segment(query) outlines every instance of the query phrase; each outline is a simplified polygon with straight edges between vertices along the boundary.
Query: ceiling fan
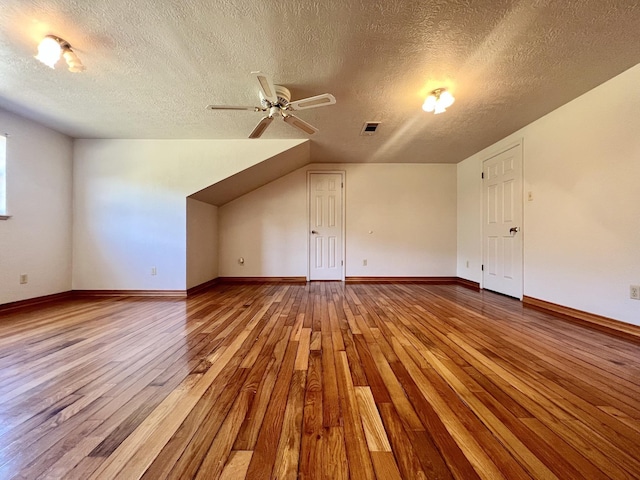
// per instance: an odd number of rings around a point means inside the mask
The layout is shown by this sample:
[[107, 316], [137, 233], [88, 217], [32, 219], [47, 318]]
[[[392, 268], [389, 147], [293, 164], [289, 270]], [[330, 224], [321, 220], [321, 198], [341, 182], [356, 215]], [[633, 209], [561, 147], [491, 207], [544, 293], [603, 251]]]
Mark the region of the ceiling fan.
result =
[[260, 72], [252, 72], [259, 84], [260, 106], [207, 105], [207, 110], [242, 110], [267, 112], [267, 116], [263, 117], [250, 134], [248, 138], [259, 138], [276, 116], [282, 117], [286, 123], [310, 135], [319, 132], [317, 128], [289, 112], [335, 104], [336, 100], [334, 96], [327, 93], [291, 102], [291, 93], [286, 87], [279, 85], [274, 85], [269, 77]]

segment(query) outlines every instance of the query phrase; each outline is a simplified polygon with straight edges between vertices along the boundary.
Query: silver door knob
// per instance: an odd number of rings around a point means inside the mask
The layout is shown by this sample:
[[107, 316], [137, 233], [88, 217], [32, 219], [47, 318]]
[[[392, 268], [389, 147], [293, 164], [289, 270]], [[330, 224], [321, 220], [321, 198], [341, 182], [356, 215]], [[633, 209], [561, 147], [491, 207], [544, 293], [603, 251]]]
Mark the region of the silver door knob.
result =
[[519, 231], [519, 227], [511, 227], [509, 231], [510, 234], [514, 234], [518, 232]]
[[318, 234], [319, 232], [315, 230], [312, 230], [311, 233], [314, 234]]

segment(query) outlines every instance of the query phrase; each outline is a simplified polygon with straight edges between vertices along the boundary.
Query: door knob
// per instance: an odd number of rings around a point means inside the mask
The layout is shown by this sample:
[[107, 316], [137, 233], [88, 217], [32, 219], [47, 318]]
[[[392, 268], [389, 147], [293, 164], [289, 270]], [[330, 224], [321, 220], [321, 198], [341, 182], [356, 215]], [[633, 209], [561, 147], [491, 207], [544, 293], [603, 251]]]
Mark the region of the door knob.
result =
[[519, 231], [519, 227], [511, 227], [509, 231], [510, 234], [514, 234], [518, 232]]
[[312, 230], [311, 233], [314, 234], [318, 234], [319, 232], [315, 230]]

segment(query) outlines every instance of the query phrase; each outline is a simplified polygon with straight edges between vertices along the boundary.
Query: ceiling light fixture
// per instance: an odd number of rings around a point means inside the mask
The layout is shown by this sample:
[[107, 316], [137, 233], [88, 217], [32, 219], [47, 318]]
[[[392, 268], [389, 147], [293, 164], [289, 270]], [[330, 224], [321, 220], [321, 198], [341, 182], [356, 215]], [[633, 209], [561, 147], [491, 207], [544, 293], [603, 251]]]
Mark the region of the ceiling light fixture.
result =
[[454, 103], [455, 99], [445, 88], [439, 88], [432, 91], [428, 97], [426, 98], [422, 108], [425, 112], [432, 112], [435, 114], [443, 113], [449, 107]]
[[51, 68], [55, 68], [56, 63], [59, 61], [61, 56], [64, 57], [70, 72], [80, 72], [86, 69], [76, 54], [71, 48], [70, 44], [63, 39], [52, 35], [48, 35], [43, 38], [38, 47], [38, 54], [34, 57]]

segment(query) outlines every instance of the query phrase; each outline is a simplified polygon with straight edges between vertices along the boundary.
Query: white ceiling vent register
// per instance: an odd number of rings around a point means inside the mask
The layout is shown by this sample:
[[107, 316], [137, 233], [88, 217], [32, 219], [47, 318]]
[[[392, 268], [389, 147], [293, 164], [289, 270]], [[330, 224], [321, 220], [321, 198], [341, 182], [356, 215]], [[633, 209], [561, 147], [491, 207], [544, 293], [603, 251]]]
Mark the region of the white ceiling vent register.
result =
[[286, 87], [279, 85], [274, 85], [269, 77], [260, 72], [252, 72], [258, 81], [259, 89], [260, 106], [207, 105], [208, 110], [245, 110], [266, 112], [266, 114], [250, 134], [248, 138], [259, 138], [270, 124], [275, 117], [280, 117], [288, 124], [311, 136], [320, 130], [289, 112], [335, 104], [336, 100], [334, 96], [327, 93], [291, 102], [291, 93]]
[[370, 136], [375, 134], [381, 122], [377, 121], [378, 122], [365, 122], [361, 131], [360, 135], [366, 136]]

